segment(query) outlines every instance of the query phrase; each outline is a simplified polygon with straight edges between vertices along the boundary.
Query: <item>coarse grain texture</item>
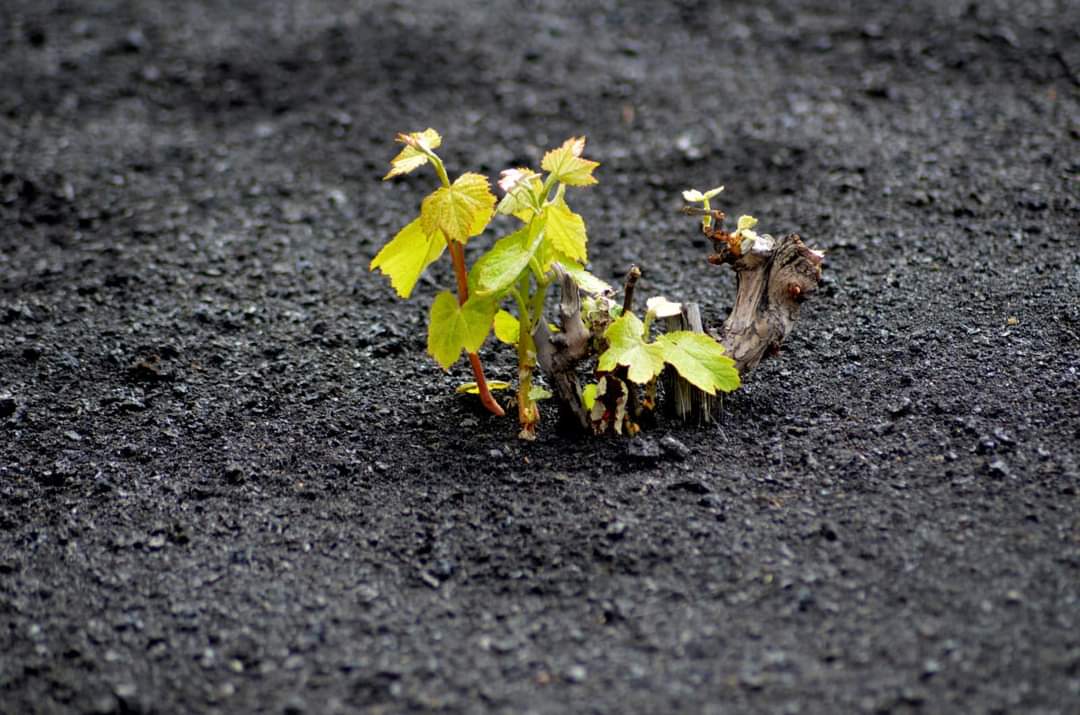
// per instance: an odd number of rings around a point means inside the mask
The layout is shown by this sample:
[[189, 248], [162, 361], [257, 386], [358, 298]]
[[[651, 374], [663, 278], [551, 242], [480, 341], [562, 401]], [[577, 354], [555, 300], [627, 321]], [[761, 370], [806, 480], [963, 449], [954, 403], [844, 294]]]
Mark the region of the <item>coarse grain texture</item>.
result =
[[[988, 712], [1062, 714], [1080, 711], [1080, 235], [1080, 6], [1075, 2], [601, 2], [261, 0], [6, 0], [0, 4], [0, 713], [824, 713]], [[395, 132], [437, 127], [451, 174], [530, 165], [569, 136], [587, 135], [601, 184], [579, 193], [596, 274], [617, 283], [632, 262], [645, 271], [636, 291], [701, 304], [707, 326], [723, 320], [734, 294], [730, 270], [705, 263], [709, 247], [694, 221], [678, 213], [683, 188], [727, 185], [714, 206], [826, 251], [824, 278], [778, 357], [762, 363], [708, 429], [661, 423], [640, 439], [560, 439], [549, 406], [536, 443], [518, 442], [513, 418], [495, 419], [452, 389], [471, 375], [464, 360], [445, 375], [425, 354], [426, 304], [455, 279], [446, 265], [435, 266], [404, 303], [367, 262], [416, 209], [430, 176], [382, 183]], [[515, 356], [491, 342], [481, 351], [491, 380], [512, 378]], [[496, 236], [492, 231], [469, 243], [470, 261]]]

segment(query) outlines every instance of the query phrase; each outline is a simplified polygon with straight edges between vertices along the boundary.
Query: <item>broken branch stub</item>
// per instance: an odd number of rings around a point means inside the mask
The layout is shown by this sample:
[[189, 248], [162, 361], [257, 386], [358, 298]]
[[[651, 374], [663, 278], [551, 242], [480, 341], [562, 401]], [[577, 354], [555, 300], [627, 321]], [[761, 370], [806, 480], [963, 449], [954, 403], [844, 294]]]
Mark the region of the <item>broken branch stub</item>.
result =
[[[676, 418], [685, 423], [710, 424], [713, 420], [713, 410], [717, 400], [711, 395], [695, 387], [669, 367], [663, 373], [665, 392], [665, 408], [668, 415]], [[681, 313], [665, 319], [665, 331], [670, 332], [686, 330], [698, 333], [704, 333], [700, 309], [696, 303], [688, 303], [683, 305]]]
[[705, 229], [705, 234], [714, 241], [716, 252], [708, 258], [710, 263], [730, 266], [735, 270], [737, 282], [735, 304], [717, 337], [742, 376], [756, 367], [765, 356], [776, 353], [797, 320], [801, 303], [816, 291], [821, 277], [823, 254], [807, 248], [796, 233], [778, 240], [766, 235], [744, 240], [721, 229]]

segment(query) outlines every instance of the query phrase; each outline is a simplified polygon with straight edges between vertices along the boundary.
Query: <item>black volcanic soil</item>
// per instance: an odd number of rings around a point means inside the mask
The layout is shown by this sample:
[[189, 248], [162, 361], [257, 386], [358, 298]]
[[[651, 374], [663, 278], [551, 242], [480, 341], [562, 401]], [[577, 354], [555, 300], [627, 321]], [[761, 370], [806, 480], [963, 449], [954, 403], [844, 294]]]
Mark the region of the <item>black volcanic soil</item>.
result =
[[[1075, 2], [733, 3], [267, 0], [5, 0], [0, 6], [0, 713], [753, 713], [1080, 713], [1080, 6]], [[722, 209], [759, 216], [766, 232], [797, 232], [828, 253], [824, 282], [785, 348], [724, 403], [722, 425], [701, 430], [663, 422], [641, 441], [561, 439], [549, 412], [537, 443], [519, 443], [512, 419], [495, 419], [453, 392], [468, 366], [443, 374], [424, 353], [427, 303], [453, 276], [436, 265], [408, 303], [366, 265], [433, 185], [428, 173], [381, 184], [396, 131], [438, 127], [451, 173], [537, 163], [543, 150], [585, 133], [602, 183], [578, 194], [597, 274], [614, 279], [635, 261], [646, 271], [638, 293], [701, 302], [709, 321], [722, 320], [734, 291], [730, 271], [709, 266], [693, 221], [678, 214], [681, 189], [726, 184]], [[491, 378], [510, 378], [514, 356], [490, 343], [483, 352]]]

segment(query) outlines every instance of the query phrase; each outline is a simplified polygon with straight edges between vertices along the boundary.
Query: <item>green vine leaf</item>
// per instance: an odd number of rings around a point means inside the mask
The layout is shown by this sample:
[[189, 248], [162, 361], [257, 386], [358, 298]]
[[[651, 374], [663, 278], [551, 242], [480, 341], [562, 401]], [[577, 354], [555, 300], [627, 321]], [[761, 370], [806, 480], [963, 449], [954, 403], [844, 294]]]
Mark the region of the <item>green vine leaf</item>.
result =
[[391, 161], [391, 170], [383, 177], [384, 181], [400, 175], [407, 174], [429, 162], [429, 157], [420, 149], [434, 150], [441, 145], [441, 137], [436, 130], [429, 128], [422, 132], [402, 133], [397, 135], [396, 141], [407, 145]]
[[471, 237], [479, 234], [486, 228], [494, 213], [495, 197], [491, 192], [487, 177], [473, 173], [466, 173], [457, 178], [452, 185], [439, 188], [423, 200], [421, 207], [421, 220], [426, 231], [441, 230], [447, 239], [464, 243]]
[[493, 296], [501, 294], [512, 286], [527, 268], [542, 241], [543, 221], [535, 220], [527, 226], [496, 242], [492, 248], [477, 260], [470, 272], [469, 278], [470, 290], [476, 294]]
[[420, 219], [416, 219], [398, 232], [392, 240], [385, 245], [373, 259], [369, 266], [370, 272], [379, 269], [390, 278], [391, 284], [399, 296], [403, 298], [409, 297], [425, 268], [440, 257], [447, 245], [440, 231], [429, 232], [424, 231]]
[[724, 347], [708, 335], [687, 331], [676, 331], [659, 336], [655, 344], [659, 348], [663, 360], [670, 365], [685, 379], [699, 389], [711, 395], [715, 395], [717, 389], [728, 392], [740, 387], [740, 378], [732, 360], [724, 354]]
[[576, 262], [564, 257], [559, 257], [559, 262], [565, 272], [571, 277], [578, 287], [588, 293], [596, 295], [613, 292], [613, 287], [609, 284], [588, 271]]
[[558, 148], [546, 153], [542, 161], [542, 168], [549, 173], [554, 180], [572, 186], [588, 186], [599, 182], [591, 173], [598, 167], [600, 163], [580, 158], [586, 143], [585, 137], [569, 138]]
[[468, 352], [476, 352], [483, 343], [491, 327], [495, 311], [494, 301], [480, 297], [472, 297], [463, 305], [459, 305], [456, 297], [447, 290], [438, 294], [432, 304], [429, 318], [428, 335], [428, 351], [440, 366], [447, 370], [457, 361], [463, 349]]
[[609, 326], [603, 335], [609, 342], [609, 348], [599, 357], [598, 369], [607, 372], [613, 371], [618, 364], [628, 368], [627, 376], [634, 383], [645, 384], [660, 374], [664, 366], [664, 352], [658, 345], [646, 342], [644, 338], [644, 326], [641, 320], [631, 312], [626, 312]]
[[565, 200], [560, 197], [554, 202], [543, 209], [546, 222], [547, 234], [555, 251], [578, 262], [584, 263], [587, 259], [587, 241], [586, 226], [584, 220], [581, 216], [570, 209]]

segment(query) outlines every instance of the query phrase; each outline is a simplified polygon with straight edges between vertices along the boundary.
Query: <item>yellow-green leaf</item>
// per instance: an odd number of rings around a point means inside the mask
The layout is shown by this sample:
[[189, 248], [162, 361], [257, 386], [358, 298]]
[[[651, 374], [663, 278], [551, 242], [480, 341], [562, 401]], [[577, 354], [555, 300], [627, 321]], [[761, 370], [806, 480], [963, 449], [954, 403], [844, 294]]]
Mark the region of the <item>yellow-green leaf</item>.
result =
[[704, 192], [693, 189], [683, 191], [681, 196], [688, 202], [695, 203], [706, 202], [720, 193], [724, 190], [723, 185]]
[[758, 221], [755, 217], [748, 215], [741, 215], [738, 220], [737, 225], [737, 231], [745, 231], [753, 228], [757, 225]]
[[556, 251], [576, 261], [583, 263], [587, 260], [587, 243], [586, 226], [583, 218], [571, 210], [561, 197], [544, 209], [547, 236]]
[[582, 392], [582, 398], [585, 409], [591, 411], [596, 401], [598, 384], [594, 383], [590, 383], [585, 386]]
[[598, 367], [601, 371], [610, 372], [619, 364], [628, 368], [627, 376], [633, 382], [644, 385], [663, 371], [664, 357], [661, 347], [644, 341], [644, 325], [632, 312], [626, 312], [609, 326], [603, 335], [609, 342], [609, 348], [600, 356]]
[[432, 151], [441, 145], [441, 137], [436, 130], [429, 128], [421, 132], [416, 132], [398, 135], [395, 140], [406, 145], [391, 162], [391, 169], [382, 179], [387, 180], [396, 176], [406, 174], [427, 163], [430, 159], [420, 150], [420, 146]]
[[716, 340], [704, 334], [687, 331], [677, 331], [661, 335], [655, 343], [660, 348], [664, 361], [672, 366], [685, 379], [696, 387], [710, 394], [715, 394], [717, 389], [727, 392], [736, 389], [740, 384], [740, 378], [732, 360], [724, 354], [724, 349]]
[[379, 269], [390, 278], [392, 286], [401, 298], [408, 298], [424, 269], [438, 258], [446, 248], [446, 242], [439, 230], [429, 233], [424, 231], [420, 220], [416, 219], [403, 228], [394, 238], [383, 247], [370, 263], [369, 270], [373, 271]]
[[469, 352], [476, 352], [484, 341], [491, 327], [495, 307], [492, 301], [482, 298], [471, 298], [462, 306], [451, 292], [443, 291], [437, 295], [431, 306], [428, 330], [428, 351], [443, 368], [447, 369], [457, 361], [463, 349]]
[[480, 234], [490, 221], [494, 212], [495, 200], [486, 177], [473, 173], [466, 173], [457, 178], [451, 186], [439, 188], [423, 200], [421, 207], [421, 220], [426, 231], [441, 230], [447, 239], [464, 243], [471, 237]]
[[537, 220], [496, 242], [494, 246], [477, 260], [470, 272], [469, 278], [470, 290], [477, 294], [494, 296], [500, 294], [515, 283], [523, 272], [528, 270], [529, 263], [542, 240], [541, 233], [543, 226], [542, 222]]
[[600, 163], [580, 158], [586, 142], [585, 137], [569, 138], [558, 148], [546, 153], [542, 161], [542, 168], [553, 176], [555, 180], [571, 186], [587, 186], [597, 183], [597, 179], [591, 174]]
[[478, 351], [491, 331], [497, 305], [495, 301], [485, 296], [471, 296], [462, 307], [462, 312], [467, 328], [463, 343], [464, 349], [468, 352], [474, 352]]
[[497, 339], [506, 344], [511, 345], [517, 345], [520, 335], [520, 324], [517, 318], [505, 310], [499, 310], [494, 317], [494, 331]]
[[614, 291], [612, 286], [594, 275], [577, 263], [563, 257], [559, 257], [559, 262], [565, 272], [570, 276], [580, 289], [593, 294], [601, 294]]
[[[476, 395], [480, 394], [479, 385], [475, 382], [471, 381], [463, 383], [456, 388], [455, 392], [459, 394], [469, 394]], [[497, 391], [510, 389], [513, 385], [507, 381], [488, 380], [486, 383], [490, 391]]]
[[539, 401], [549, 399], [553, 397], [553, 393], [542, 387], [534, 384], [530, 389], [528, 395], [529, 400], [534, 401]]

